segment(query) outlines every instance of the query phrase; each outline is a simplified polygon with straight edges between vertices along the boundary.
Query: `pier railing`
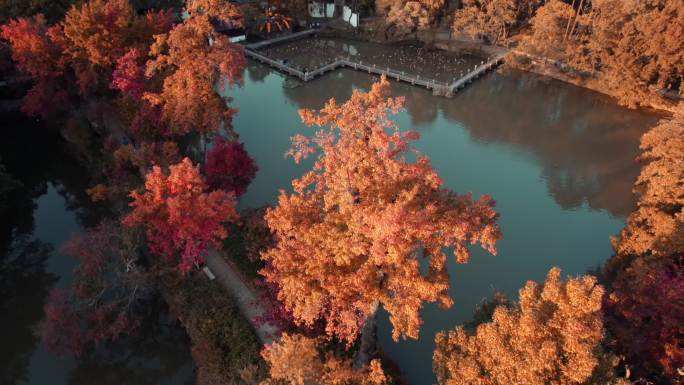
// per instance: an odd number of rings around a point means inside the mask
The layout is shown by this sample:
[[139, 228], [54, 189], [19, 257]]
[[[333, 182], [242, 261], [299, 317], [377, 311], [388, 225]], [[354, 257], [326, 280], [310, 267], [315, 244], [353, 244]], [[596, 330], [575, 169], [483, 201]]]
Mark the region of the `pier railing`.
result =
[[305, 37], [318, 31], [318, 29], [310, 29], [302, 31], [288, 34], [259, 42], [246, 45], [247, 49], [256, 50], [273, 44], [280, 43], [300, 38]]
[[424, 87], [431, 90], [436, 94], [447, 96], [451, 96], [482, 75], [496, 67], [504, 61], [507, 52], [500, 53], [483, 61], [468, 72], [462, 73], [450, 83], [424, 77], [371, 63], [366, 63], [354, 60], [350, 57], [339, 57], [328, 63], [309, 71], [304, 68], [292, 66], [285, 61], [271, 58], [256, 51], [256, 49], [277, 43], [294, 39], [314, 33], [316, 30], [311, 29], [300, 32], [283, 36], [246, 46], [245, 52], [248, 57], [269, 65], [284, 73], [295, 77], [305, 82], [312, 80], [316, 77], [333, 70], [344, 67], [378, 75], [384, 75], [389, 78]]

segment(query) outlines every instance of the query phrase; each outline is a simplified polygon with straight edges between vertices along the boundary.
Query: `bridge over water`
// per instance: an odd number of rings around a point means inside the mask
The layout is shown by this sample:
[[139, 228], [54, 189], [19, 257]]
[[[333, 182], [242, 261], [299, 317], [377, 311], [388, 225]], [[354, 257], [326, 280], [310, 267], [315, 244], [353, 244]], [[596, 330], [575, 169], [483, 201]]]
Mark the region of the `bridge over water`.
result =
[[256, 51], [260, 48], [300, 38], [316, 33], [318, 30], [310, 29], [299, 32], [252, 44], [246, 45], [245, 53], [248, 57], [268, 65], [284, 73], [306, 82], [333, 70], [344, 67], [378, 75], [384, 75], [388, 78], [424, 87], [433, 91], [434, 94], [450, 97], [463, 88], [481, 76], [504, 62], [507, 51], [503, 51], [494, 56], [482, 61], [479, 65], [475, 65], [472, 70], [460, 74], [459, 78], [450, 83], [440, 81], [405, 72], [374, 64], [355, 60], [350, 57], [339, 57], [331, 62], [311, 70], [303, 70], [295, 67], [281, 60], [276, 60]]

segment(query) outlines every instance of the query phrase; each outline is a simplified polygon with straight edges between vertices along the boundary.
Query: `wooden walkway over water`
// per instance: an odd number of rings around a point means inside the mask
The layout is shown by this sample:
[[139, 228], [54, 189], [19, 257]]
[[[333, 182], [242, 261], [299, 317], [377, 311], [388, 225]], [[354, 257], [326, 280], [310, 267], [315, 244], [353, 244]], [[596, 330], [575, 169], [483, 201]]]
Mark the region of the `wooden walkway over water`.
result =
[[284, 35], [279, 37], [255, 43], [246, 45], [247, 49], [255, 50], [271, 45], [308, 36], [308, 35], [313, 34], [319, 31], [318, 29], [310, 29], [298, 32]]
[[507, 52], [502, 52], [495, 56], [482, 61], [479, 65], [474, 66], [473, 70], [459, 76], [454, 82], [449, 83], [427, 78], [422, 78], [418, 75], [392, 69], [388, 67], [380, 67], [375, 64], [356, 61], [349, 57], [338, 58], [320, 67], [310, 70], [293, 66], [285, 61], [271, 58], [256, 51], [259, 48], [277, 43], [295, 39], [314, 33], [318, 30], [308, 30], [252, 44], [246, 46], [245, 52], [248, 57], [268, 65], [284, 73], [306, 82], [333, 70], [344, 67], [378, 75], [383, 75], [388, 78], [424, 87], [433, 91], [434, 94], [450, 97], [476, 79], [496, 67], [504, 61]]

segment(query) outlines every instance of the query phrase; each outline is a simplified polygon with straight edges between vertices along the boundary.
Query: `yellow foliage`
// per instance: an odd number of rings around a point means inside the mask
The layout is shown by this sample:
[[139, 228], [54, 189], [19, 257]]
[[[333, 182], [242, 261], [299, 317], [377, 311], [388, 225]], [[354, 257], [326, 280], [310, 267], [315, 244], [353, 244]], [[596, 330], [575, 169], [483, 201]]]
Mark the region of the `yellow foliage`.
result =
[[318, 340], [299, 335], [291, 335], [284, 333], [280, 341], [267, 346], [261, 354], [270, 367], [269, 376], [261, 385], [362, 385], [384, 385], [388, 384], [388, 379], [384, 373], [378, 360], [372, 360], [369, 366], [358, 370], [353, 370], [351, 361], [339, 359], [331, 352], [321, 352], [322, 347]]
[[581, 384], [590, 379], [605, 358], [600, 353], [599, 344], [603, 337], [603, 323], [601, 307], [604, 290], [593, 277], [587, 276], [561, 281], [559, 268], [554, 268], [549, 273], [543, 286], [531, 281], [520, 291], [519, 307], [515, 308], [500, 306], [494, 312], [492, 321], [479, 325], [475, 335], [470, 335], [461, 327], [437, 334], [434, 358], [434, 369], [440, 385], [548, 385], [552, 384], [563, 385]]

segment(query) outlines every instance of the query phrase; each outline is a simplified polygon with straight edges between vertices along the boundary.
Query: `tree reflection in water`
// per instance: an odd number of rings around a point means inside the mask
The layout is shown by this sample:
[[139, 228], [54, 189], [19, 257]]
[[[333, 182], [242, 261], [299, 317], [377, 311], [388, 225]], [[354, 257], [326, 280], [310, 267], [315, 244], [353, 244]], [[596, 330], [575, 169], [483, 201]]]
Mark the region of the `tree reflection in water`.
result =
[[[95, 384], [185, 384], [194, 382], [193, 366], [186, 334], [167, 314], [163, 305], [158, 303], [154, 308], [146, 325], [139, 335], [102, 346], [77, 360], [61, 360], [45, 355], [34, 329], [43, 316], [43, 307], [52, 288], [57, 285], [60, 278], [55, 272], [69, 269], [71, 261], [55, 250], [64, 241], [63, 237], [68, 230], [59, 228], [72, 215], [76, 217], [79, 227], [86, 228], [100, 222], [104, 213], [91, 203], [85, 192], [90, 183], [90, 171], [74, 155], [72, 144], [67, 144], [59, 134], [59, 129], [18, 114], [1, 114], [0, 119], [0, 211], [0, 340], [0, 384], [43, 383], [38, 377], [47, 378], [54, 384], [88, 385]], [[54, 186], [57, 194], [63, 199], [51, 200], [43, 223], [39, 227], [35, 220], [38, 199], [50, 191], [48, 186]], [[63, 277], [59, 285], [66, 284], [67, 278]], [[35, 227], [43, 228], [34, 234]], [[45, 235], [52, 239], [40, 239]]]
[[640, 168], [636, 160], [640, 136], [660, 118], [655, 115], [647, 115], [640, 111], [627, 110], [616, 105], [610, 98], [597, 94], [592, 94], [583, 89], [565, 84], [560, 87], [557, 81], [537, 76], [532, 76], [516, 71], [509, 71], [503, 76], [496, 74], [480, 79], [475, 87], [469, 87], [452, 100], [440, 99], [443, 113], [448, 120], [461, 122], [475, 140], [488, 143], [496, 142], [512, 145], [535, 156], [539, 161], [542, 168], [542, 176], [554, 200], [564, 209], [574, 209], [586, 202], [593, 210], [606, 210], [616, 217], [625, 217], [633, 210], [635, 203], [631, 190]]
[[35, 304], [42, 304], [45, 300], [51, 287], [57, 282], [58, 277], [46, 271], [46, 263], [52, 251], [52, 247], [37, 240], [32, 240], [27, 236], [19, 236], [4, 252], [0, 258], [0, 315], [0, 340], [3, 346], [0, 350], [0, 383], [11, 385], [24, 381], [28, 381], [28, 369], [31, 357], [39, 341], [33, 332], [32, 326], [36, 324], [42, 317], [42, 307], [30, 305]]
[[155, 307], [157, 311], [144, 323], [146, 327], [138, 335], [105, 344], [90, 352], [79, 359], [77, 365], [69, 374], [69, 385], [85, 385], [97, 383], [99, 385], [119, 385], [123, 384], [138, 385], [176, 384], [181, 385], [194, 383], [194, 365], [188, 348], [189, 344], [189, 339], [183, 328], [176, 324], [176, 320], [168, 314], [165, 304], [159, 301]]
[[[450, 99], [433, 96], [430, 91], [402, 83], [392, 82], [393, 96], [402, 95], [406, 97], [406, 111], [415, 129], [424, 132], [429, 132], [441, 115], [449, 122], [462, 125], [474, 140], [483, 144], [500, 143], [533, 156], [540, 164], [548, 192], [563, 209], [572, 210], [586, 203], [592, 210], [605, 210], [615, 217], [625, 217], [633, 210], [635, 203], [631, 190], [639, 169], [636, 160], [640, 135], [658, 120], [659, 116], [625, 109], [616, 105], [610, 98], [565, 84], [559, 85], [557, 81], [516, 71], [508, 71], [504, 76], [495, 73], [489, 74]], [[349, 70], [339, 70], [299, 87], [284, 90], [285, 96], [300, 108], [320, 109], [328, 98], [333, 97], [340, 102], [349, 98], [353, 88], [367, 89], [376, 77]]]

